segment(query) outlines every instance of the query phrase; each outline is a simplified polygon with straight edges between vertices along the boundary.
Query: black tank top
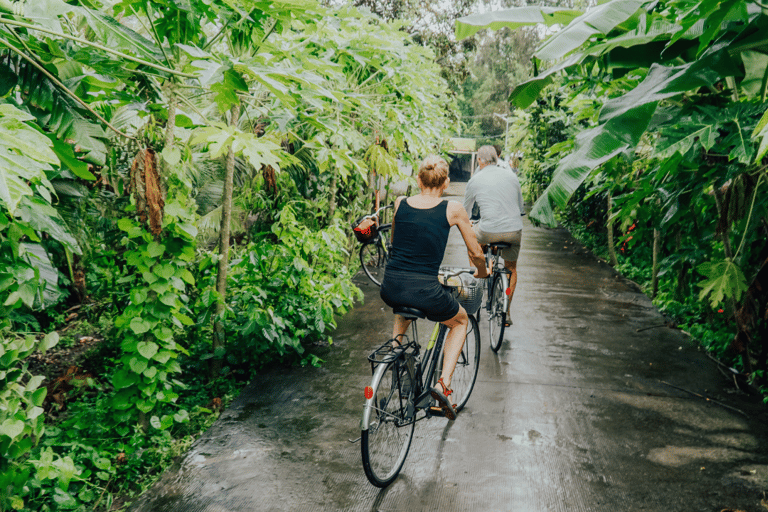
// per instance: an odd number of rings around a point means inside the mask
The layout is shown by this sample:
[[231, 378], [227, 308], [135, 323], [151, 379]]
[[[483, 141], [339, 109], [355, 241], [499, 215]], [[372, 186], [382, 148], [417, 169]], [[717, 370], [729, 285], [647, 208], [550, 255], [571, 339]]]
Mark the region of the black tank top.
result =
[[443, 259], [449, 233], [451, 227], [447, 219], [447, 211], [448, 201], [446, 200], [431, 208], [425, 209], [414, 208], [407, 203], [407, 199], [403, 199], [400, 203], [394, 219], [394, 229], [391, 257], [386, 269], [437, 276], [440, 265]]

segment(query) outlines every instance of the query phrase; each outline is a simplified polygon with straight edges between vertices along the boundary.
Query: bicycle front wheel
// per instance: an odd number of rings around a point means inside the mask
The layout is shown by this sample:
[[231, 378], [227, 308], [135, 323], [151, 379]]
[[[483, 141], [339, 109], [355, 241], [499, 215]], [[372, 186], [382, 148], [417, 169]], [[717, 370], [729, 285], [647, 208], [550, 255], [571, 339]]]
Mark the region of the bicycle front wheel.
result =
[[465, 406], [474, 387], [479, 368], [479, 364], [481, 343], [478, 324], [473, 316], [469, 314], [469, 320], [465, 342], [458, 360], [451, 382], [453, 393], [450, 398], [454, 401], [458, 412]]
[[372, 241], [361, 246], [359, 255], [362, 269], [369, 279], [378, 286], [380, 287], [389, 258], [389, 252], [390, 246], [389, 237], [390, 225], [379, 226], [378, 236]]
[[414, 433], [415, 423], [415, 412], [411, 381], [408, 375], [407, 366], [401, 357], [377, 368], [370, 389], [365, 390], [367, 395], [372, 397], [366, 402], [366, 408], [370, 407], [367, 424], [362, 426], [361, 439], [361, 450], [363, 466], [366, 476], [373, 485], [382, 488], [393, 482], [398, 475], [406, 459]]
[[497, 273], [493, 278], [490, 290], [489, 301], [490, 308], [489, 313], [489, 321], [490, 343], [491, 348], [494, 352], [498, 352], [502, 344], [505, 329], [506, 315], [505, 300], [506, 296], [505, 275]]

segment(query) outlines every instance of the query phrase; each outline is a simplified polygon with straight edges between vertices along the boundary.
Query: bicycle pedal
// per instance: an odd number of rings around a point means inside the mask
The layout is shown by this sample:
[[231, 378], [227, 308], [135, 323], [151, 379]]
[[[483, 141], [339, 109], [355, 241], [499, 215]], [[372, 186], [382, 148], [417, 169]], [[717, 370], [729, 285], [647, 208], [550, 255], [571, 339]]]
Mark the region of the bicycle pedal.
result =
[[434, 416], [445, 417], [445, 413], [441, 407], [437, 406], [431, 406], [427, 409], [430, 416]]

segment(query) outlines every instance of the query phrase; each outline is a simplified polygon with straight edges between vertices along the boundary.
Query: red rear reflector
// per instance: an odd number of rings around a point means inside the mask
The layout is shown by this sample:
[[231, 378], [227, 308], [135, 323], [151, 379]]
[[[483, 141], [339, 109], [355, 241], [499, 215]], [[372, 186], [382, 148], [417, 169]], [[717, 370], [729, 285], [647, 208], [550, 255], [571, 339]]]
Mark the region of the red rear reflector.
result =
[[368, 386], [367, 387], [366, 385], [364, 393], [366, 399], [371, 399], [373, 396], [373, 391], [372, 387]]
[[508, 287], [505, 291], [505, 292], [507, 296], [511, 295], [511, 288]]

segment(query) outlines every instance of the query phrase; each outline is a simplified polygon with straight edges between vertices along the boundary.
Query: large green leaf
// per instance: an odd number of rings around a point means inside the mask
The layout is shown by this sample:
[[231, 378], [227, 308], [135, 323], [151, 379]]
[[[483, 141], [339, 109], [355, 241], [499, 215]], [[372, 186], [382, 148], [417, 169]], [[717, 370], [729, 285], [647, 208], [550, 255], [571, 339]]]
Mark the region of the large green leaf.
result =
[[106, 161], [107, 148], [105, 142], [107, 136], [102, 127], [90, 121], [82, 108], [72, 99], [54, 85], [38, 70], [30, 66], [22, 66], [19, 75], [19, 86], [26, 95], [26, 99], [33, 113], [37, 116], [39, 124], [53, 132], [61, 141], [74, 141], [80, 151], [82, 159], [96, 165], [104, 165]]
[[652, 66], [643, 82], [625, 95], [607, 101], [600, 113], [600, 122], [620, 116], [642, 104], [653, 103], [675, 96], [681, 93], [712, 85], [725, 76], [730, 76], [737, 71], [727, 52], [725, 43], [714, 46], [699, 59], [691, 63], [673, 67], [657, 65]]
[[510, 94], [509, 100], [515, 107], [523, 109], [531, 105], [546, 86], [552, 83], [554, 74], [567, 68], [581, 63], [586, 56], [582, 54], [572, 54], [560, 63], [548, 69], [541, 74], [531, 79], [517, 85]]
[[38, 270], [41, 286], [37, 289], [42, 291], [42, 297], [39, 296], [39, 291], [34, 304], [39, 308], [44, 309], [58, 301], [62, 294], [58, 282], [58, 271], [51, 261], [44, 247], [40, 244], [25, 243], [22, 244], [25, 253], [24, 257], [28, 263]]
[[768, 111], [765, 112], [761, 118], [755, 128], [752, 134], [752, 138], [759, 141], [759, 146], [755, 158], [759, 163], [768, 151]]
[[21, 199], [17, 211], [18, 217], [36, 230], [46, 233], [54, 239], [59, 242], [69, 250], [77, 254], [82, 253], [77, 241], [69, 231], [68, 227], [55, 208], [39, 197], [28, 196]]
[[50, 164], [59, 164], [56, 156], [51, 149], [51, 143], [44, 135], [21, 122], [32, 118], [10, 105], [0, 105], [0, 155], [0, 200], [12, 215], [15, 215], [18, 204], [23, 197], [32, 195], [33, 191], [29, 184], [42, 184], [50, 188], [44, 171], [51, 170]]
[[20, 2], [23, 6], [23, 15], [28, 18], [35, 21], [35, 23], [49, 30], [61, 31], [61, 24], [59, 16], [64, 16], [70, 13], [80, 12], [80, 7], [69, 5], [63, 0], [23, 0]]
[[741, 55], [745, 70], [745, 76], [741, 83], [741, 90], [749, 96], [758, 97], [762, 94], [763, 79], [768, 68], [768, 57], [765, 53], [754, 51], [744, 51]]
[[497, 30], [506, 27], [514, 29], [526, 26], [542, 24], [547, 26], [560, 25], [567, 25], [573, 20], [582, 15], [581, 11], [571, 9], [542, 6], [526, 6], [462, 17], [457, 19], [455, 28], [456, 38], [460, 40], [471, 36], [483, 29]]
[[676, 153], [684, 155], [694, 148], [711, 149], [714, 145], [718, 136], [719, 122], [711, 117], [699, 112], [681, 116], [676, 118], [672, 126], [662, 130], [660, 138], [655, 147], [657, 157], [663, 159], [669, 158]]
[[594, 169], [618, 155], [629, 152], [635, 148], [646, 129], [656, 108], [656, 103], [646, 103], [626, 112], [620, 117], [613, 118], [604, 123], [577, 135], [575, 151], [560, 161], [554, 172], [551, 183], [532, 208], [530, 215], [535, 220], [552, 226], [556, 225], [553, 207], [564, 208], [572, 194], [590, 174]]
[[624, 95], [607, 101], [601, 110], [599, 117], [600, 125], [577, 136], [575, 151], [560, 162], [555, 170], [550, 186], [534, 205], [530, 216], [541, 222], [554, 225], [553, 206], [564, 207], [572, 194], [594, 169], [619, 154], [633, 150], [648, 126], [659, 101], [715, 83], [721, 78], [720, 70], [734, 68], [722, 44], [714, 46], [695, 62], [675, 67], [653, 66], [641, 84]]
[[597, 34], [607, 34], [620, 24], [637, 14], [639, 9], [648, 2], [644, 0], [612, 0], [603, 4], [590, 9], [580, 17], [572, 21], [569, 25], [546, 40], [536, 51], [534, 56], [542, 60], [549, 60], [554, 61], [559, 59], [579, 48], [591, 37]]
[[746, 279], [742, 271], [736, 264], [729, 260], [715, 262], [706, 262], [698, 266], [697, 270], [707, 278], [697, 285], [702, 288], [699, 295], [699, 299], [703, 301], [709, 296], [711, 306], [715, 308], [729, 298], [738, 301], [743, 293], [747, 290], [747, 284]]
[[152, 62], [160, 62], [163, 58], [163, 54], [152, 41], [144, 37], [111, 17], [92, 9], [83, 9], [90, 27], [100, 36], [103, 43], [114, 50], [130, 51], [142, 59]]

